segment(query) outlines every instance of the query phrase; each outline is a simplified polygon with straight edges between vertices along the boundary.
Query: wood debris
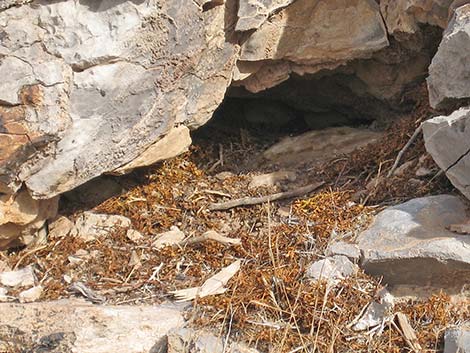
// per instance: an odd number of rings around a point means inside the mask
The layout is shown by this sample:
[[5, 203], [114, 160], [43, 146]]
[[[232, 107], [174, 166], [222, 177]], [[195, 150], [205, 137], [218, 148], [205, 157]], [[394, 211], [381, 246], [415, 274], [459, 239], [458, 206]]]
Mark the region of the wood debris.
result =
[[297, 197], [306, 195], [311, 192], [319, 188], [326, 183], [323, 182], [319, 182], [311, 184], [290, 191], [277, 193], [265, 196], [257, 197], [246, 197], [225, 202], [221, 203], [216, 203], [209, 205], [208, 209], [212, 211], [219, 210], [226, 210], [237, 207], [254, 205], [285, 199]]
[[189, 288], [170, 292], [178, 301], [189, 301], [198, 298], [203, 298], [205, 297], [220, 294], [222, 294], [228, 289], [224, 287], [227, 283], [240, 269], [241, 262], [242, 261], [238, 260], [230, 265], [224, 268], [219, 272], [205, 281], [202, 286]]
[[241, 243], [241, 239], [235, 238], [231, 238], [220, 235], [218, 232], [214, 231], [208, 231], [206, 232], [200, 236], [195, 237], [191, 238], [188, 238], [180, 242], [179, 245], [183, 246], [186, 245], [191, 245], [200, 243], [208, 240], [212, 240], [225, 245], [240, 245]]

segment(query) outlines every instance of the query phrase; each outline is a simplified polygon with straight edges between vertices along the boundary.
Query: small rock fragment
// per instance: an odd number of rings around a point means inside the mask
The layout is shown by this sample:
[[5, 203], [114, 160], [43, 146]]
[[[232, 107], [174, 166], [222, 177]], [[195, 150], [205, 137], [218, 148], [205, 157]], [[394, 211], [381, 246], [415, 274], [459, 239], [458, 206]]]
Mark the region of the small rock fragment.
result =
[[345, 256], [339, 255], [334, 256], [319, 260], [310, 265], [310, 266], [307, 270], [306, 276], [314, 280], [325, 280], [331, 285], [335, 285], [341, 280], [350, 276], [358, 272], [358, 267], [353, 263]]
[[295, 172], [283, 170], [274, 172], [258, 175], [253, 176], [248, 188], [255, 188], [263, 186], [273, 186], [279, 183], [293, 181], [295, 181], [297, 176]]
[[337, 241], [332, 243], [328, 245], [326, 252], [327, 256], [340, 255], [346, 256], [350, 260], [354, 262], [358, 262], [361, 256], [361, 253], [357, 245], [341, 241]]
[[170, 231], [159, 234], [157, 239], [152, 243], [152, 246], [158, 249], [162, 248], [166, 246], [173, 245], [180, 243], [185, 237], [185, 235], [178, 227], [174, 226], [170, 227]]
[[86, 242], [94, 241], [98, 238], [106, 236], [115, 229], [119, 227], [124, 228], [129, 228], [131, 225], [131, 221], [127, 218], [123, 216], [117, 215], [98, 214], [86, 211], [82, 213], [77, 219], [73, 228], [70, 233], [72, 236], [80, 238]]
[[18, 287], [16, 286], [24, 287], [33, 286], [35, 282], [35, 278], [34, 271], [31, 265], [18, 270], [10, 271], [0, 273], [0, 284], [10, 287]]
[[8, 295], [8, 290], [6, 288], [0, 287], [0, 302], [5, 302], [9, 300], [8, 296], [7, 293]]
[[74, 223], [66, 217], [62, 216], [61, 216], [49, 224], [49, 230], [48, 237], [52, 239], [62, 238], [63, 237], [69, 234], [72, 229], [74, 225]]
[[19, 299], [21, 303], [28, 303], [36, 301], [41, 297], [43, 290], [42, 286], [39, 285], [23, 291], [19, 293]]
[[379, 292], [379, 299], [381, 300], [370, 303], [363, 315], [362, 315], [352, 327], [356, 331], [362, 331], [371, 328], [375, 327], [384, 323], [387, 319], [391, 319], [393, 316], [394, 298], [387, 290], [383, 289]]
[[134, 242], [138, 242], [140, 240], [144, 238], [144, 236], [138, 231], [134, 229], [128, 229], [126, 233], [127, 238]]
[[468, 326], [464, 326], [448, 329], [445, 333], [445, 338], [444, 353], [470, 353], [470, 326], [466, 325]]

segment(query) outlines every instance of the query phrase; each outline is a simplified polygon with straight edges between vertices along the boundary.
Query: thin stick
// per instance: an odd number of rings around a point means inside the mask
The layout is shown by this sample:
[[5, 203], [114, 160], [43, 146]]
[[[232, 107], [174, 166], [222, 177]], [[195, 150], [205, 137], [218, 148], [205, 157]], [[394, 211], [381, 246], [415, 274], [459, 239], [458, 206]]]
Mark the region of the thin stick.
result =
[[226, 210], [237, 207], [244, 206], [255, 205], [267, 202], [296, 197], [304, 195], [309, 193], [315, 190], [324, 185], [324, 182], [320, 182], [318, 183], [310, 184], [291, 191], [283, 192], [260, 197], [248, 197], [232, 200], [227, 202], [219, 203], [214, 203], [209, 205], [208, 209], [212, 211], [219, 210]]
[[399, 152], [392, 167], [389, 172], [387, 176], [389, 178], [391, 177], [398, 166], [403, 155], [406, 151], [411, 145], [418, 136], [422, 129], [422, 124], [420, 124], [416, 129], [412, 135], [409, 140], [405, 145]]

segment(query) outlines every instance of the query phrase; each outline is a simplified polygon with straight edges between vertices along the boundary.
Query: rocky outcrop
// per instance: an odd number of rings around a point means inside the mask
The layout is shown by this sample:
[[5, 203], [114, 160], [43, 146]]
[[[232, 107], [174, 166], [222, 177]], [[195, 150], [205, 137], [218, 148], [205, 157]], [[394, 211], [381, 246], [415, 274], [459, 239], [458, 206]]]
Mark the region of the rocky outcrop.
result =
[[225, 40], [224, 23], [224, 6], [217, 6], [205, 11], [196, 2], [162, 1], [107, 1], [54, 2], [38, 1], [33, 4], [10, 8], [0, 12], [1, 42], [0, 75], [4, 78], [0, 95], [0, 119], [3, 126], [0, 137], [0, 179], [1, 191], [12, 193], [25, 183], [35, 198], [49, 198], [69, 190], [100, 174], [114, 170], [135, 160], [174, 127], [182, 124], [193, 128], [205, 123], [222, 100], [231, 79], [231, 73], [237, 51], [236, 46]]
[[469, 58], [470, 46], [470, 4], [466, 4], [456, 9], [451, 21], [443, 34], [443, 38], [429, 68], [428, 88], [431, 106], [438, 107], [446, 105], [460, 99], [470, 99], [470, 62]]
[[458, 197], [449, 195], [439, 195], [415, 199], [394, 207], [390, 207], [379, 213], [370, 227], [358, 236], [357, 241], [363, 255], [362, 262], [362, 267], [370, 274], [383, 277], [385, 283], [392, 285], [424, 285], [441, 287], [459, 288], [467, 283], [467, 279], [470, 274], [470, 241], [467, 235], [462, 235], [449, 231], [448, 227], [454, 224], [463, 223], [468, 220], [467, 207]]
[[462, 108], [447, 116], [439, 116], [426, 121], [422, 124], [425, 143], [425, 147], [439, 167], [445, 172], [448, 178], [456, 188], [458, 188], [466, 197], [470, 199], [470, 108]]
[[388, 45], [387, 33], [376, 2], [371, 0], [356, 0], [352, 2], [345, 0], [323, 1], [314, 2], [307, 0], [299, 0], [274, 15], [268, 21], [263, 23], [248, 39], [242, 46], [238, 68], [240, 75], [243, 80], [240, 84], [252, 92], [257, 92], [272, 87], [289, 78], [291, 71], [299, 74], [314, 73], [324, 69], [333, 69], [353, 59], [367, 57], [376, 51]]
[[420, 24], [427, 24], [446, 28], [449, 10], [453, 0], [380, 0], [380, 8], [386, 24], [388, 32], [399, 39], [405, 40], [409, 35], [420, 31]]

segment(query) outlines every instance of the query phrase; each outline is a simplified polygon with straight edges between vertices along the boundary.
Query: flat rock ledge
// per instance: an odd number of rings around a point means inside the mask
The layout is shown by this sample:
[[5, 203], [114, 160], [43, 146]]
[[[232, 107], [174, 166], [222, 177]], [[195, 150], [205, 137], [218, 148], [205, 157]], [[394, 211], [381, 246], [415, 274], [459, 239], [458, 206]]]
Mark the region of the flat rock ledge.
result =
[[182, 308], [173, 305], [163, 306], [101, 306], [93, 305], [77, 300], [61, 300], [57, 301], [28, 304], [20, 304], [6, 303], [0, 304], [0, 352], [5, 347], [14, 349], [19, 348], [32, 347], [34, 352], [46, 352], [115, 353], [133, 353], [154, 352], [160, 339], [164, 339], [170, 330], [182, 327], [184, 323]]
[[452, 225], [465, 223], [468, 219], [467, 206], [459, 197], [450, 195], [438, 195], [414, 199], [399, 205], [385, 209], [377, 215], [370, 228], [360, 234], [358, 238], [358, 244], [362, 254], [362, 266], [367, 273], [377, 276], [383, 276], [384, 282], [390, 285], [413, 285], [450, 288], [458, 288], [467, 283], [470, 276], [470, 236], [452, 232], [447, 228]]

